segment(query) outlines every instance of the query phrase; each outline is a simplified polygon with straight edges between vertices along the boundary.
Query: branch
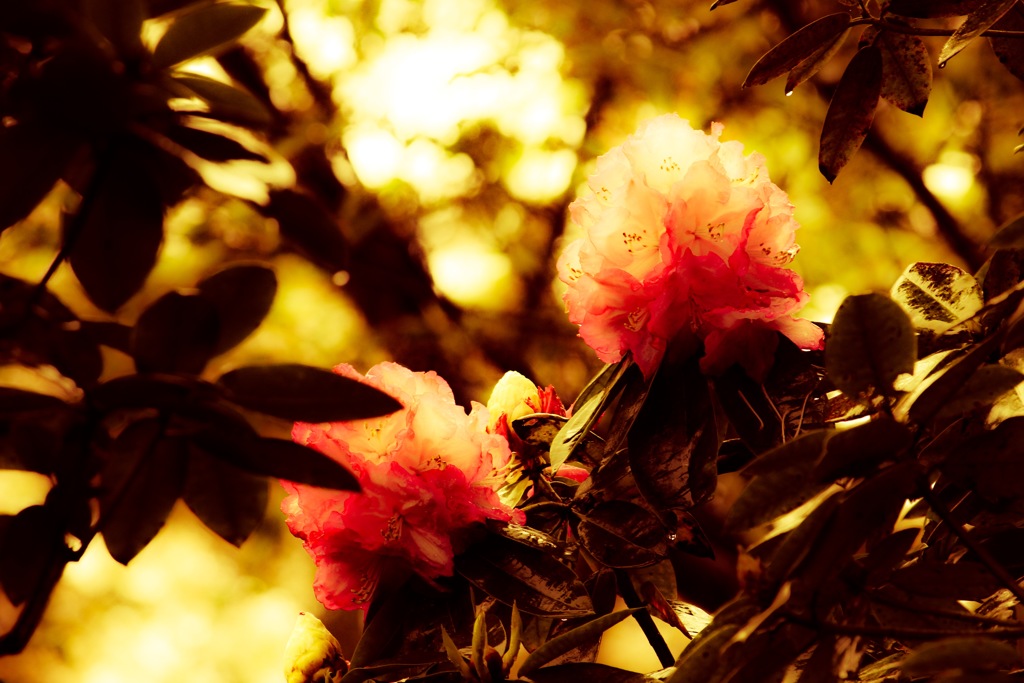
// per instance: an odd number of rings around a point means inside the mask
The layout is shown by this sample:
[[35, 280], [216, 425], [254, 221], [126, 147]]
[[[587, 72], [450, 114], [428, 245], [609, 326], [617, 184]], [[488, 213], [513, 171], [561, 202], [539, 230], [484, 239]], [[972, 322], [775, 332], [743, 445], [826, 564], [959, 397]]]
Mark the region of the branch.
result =
[[[662, 667], [666, 668], [674, 665], [675, 659], [662, 635], [658, 630], [650, 613], [645, 609], [633, 614], [633, 616], [657, 655]], [[619, 593], [628, 608], [646, 607], [645, 603], [641, 600], [634, 587], [628, 572], [622, 569], [614, 569]]]

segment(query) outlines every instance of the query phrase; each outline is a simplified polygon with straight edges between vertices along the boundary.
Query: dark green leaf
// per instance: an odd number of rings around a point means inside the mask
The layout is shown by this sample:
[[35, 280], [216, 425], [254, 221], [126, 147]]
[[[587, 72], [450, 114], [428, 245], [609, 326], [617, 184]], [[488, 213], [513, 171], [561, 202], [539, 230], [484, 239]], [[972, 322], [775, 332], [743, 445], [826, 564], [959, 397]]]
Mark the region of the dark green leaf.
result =
[[217, 308], [204, 297], [170, 292], [158, 299], [141, 314], [132, 334], [131, 349], [139, 372], [156, 372], [198, 375], [216, 352], [220, 329]]
[[629, 463], [639, 491], [655, 509], [688, 508], [707, 500], [714, 492], [717, 476], [718, 433], [707, 380], [700, 371], [696, 357], [674, 360], [667, 354], [658, 370], [644, 404], [629, 433]]
[[456, 557], [456, 570], [477, 588], [506, 604], [516, 604], [520, 611], [539, 616], [565, 618], [585, 616], [593, 613], [593, 606], [584, 586], [575, 573], [550, 554], [530, 548], [497, 536], [491, 536]]
[[1018, 370], [1004, 365], [995, 364], [980, 366], [953, 396], [941, 406], [936, 414], [938, 418], [958, 416], [976, 411], [990, 406], [1024, 380], [1024, 376]]
[[1015, 417], [1003, 421], [994, 429], [968, 439], [951, 454], [942, 471], [955, 480], [969, 482], [981, 494], [990, 498], [1014, 498], [1024, 495], [1024, 417]]
[[830, 40], [825, 42], [790, 71], [785, 86], [785, 92], [789, 95], [794, 89], [817, 73], [821, 68], [837, 54], [844, 44], [851, 29], [847, 28]]
[[338, 219], [323, 204], [317, 197], [291, 189], [273, 189], [267, 206], [258, 208], [263, 214], [277, 221], [282, 238], [303, 255], [332, 272], [344, 269], [348, 262], [349, 245], [340, 227]]
[[704, 683], [715, 680], [715, 676], [723, 662], [722, 653], [743, 624], [728, 624], [716, 625], [714, 620], [711, 625], [702, 632], [700, 637], [691, 642], [683, 651], [676, 663], [676, 671], [668, 678], [666, 683]]
[[893, 383], [900, 374], [913, 372], [916, 355], [916, 340], [912, 323], [900, 306], [883, 294], [853, 295], [844, 300], [836, 314], [826, 348], [826, 368], [828, 376], [837, 387], [852, 397], [862, 397], [877, 392], [890, 396], [893, 392]]
[[908, 267], [892, 287], [891, 293], [892, 299], [904, 307], [916, 328], [940, 332], [961, 321], [968, 319], [980, 310], [984, 304], [982, 288], [974, 277], [958, 267], [948, 264], [918, 262]]
[[646, 608], [641, 607], [628, 609], [597, 617], [581, 625], [548, 641], [543, 645], [532, 652], [520, 665], [519, 672], [521, 676], [530, 677], [531, 674], [556, 658], [577, 647], [582, 643], [594, 639], [616, 624]]
[[268, 499], [268, 484], [264, 478], [244, 471], [222, 460], [215, 458], [194, 444], [190, 444], [188, 463], [182, 499], [202, 522], [223, 539], [236, 546], [240, 546], [260, 524], [265, 516]]
[[187, 451], [187, 443], [181, 439], [164, 437], [159, 420], [146, 418], [129, 425], [115, 441], [100, 472], [100, 530], [111, 556], [119, 562], [126, 564], [151, 541], [163, 526], [175, 502], [183, 491]]
[[872, 44], [880, 48], [882, 59], [882, 76], [881, 97], [900, 109], [918, 116], [922, 116], [931, 91], [932, 75], [930, 55], [924, 42], [920, 37], [895, 30], [877, 29], [870, 26], [861, 37], [861, 44]]
[[906, 415], [913, 422], [922, 423], [932, 418], [954, 398], [968, 380], [991, 355], [993, 351], [999, 347], [1002, 335], [996, 334], [977, 344], [966, 353], [932, 374], [899, 403], [896, 410], [897, 415]]
[[956, 669], [972, 671], [984, 671], [1014, 668], [1020, 665], [1021, 661], [1020, 655], [1014, 646], [991, 638], [977, 637], [954, 637], [923, 644], [914, 649], [903, 661], [900, 668], [905, 675], [916, 677]]
[[840, 496], [830, 496], [821, 502], [800, 524], [786, 534], [772, 553], [764, 572], [764, 580], [768, 586], [777, 586], [790, 577], [791, 573], [808, 555], [817, 544], [821, 542], [822, 535], [839, 505]]
[[385, 415], [403, 409], [400, 403], [381, 391], [362, 382], [314, 367], [295, 364], [242, 367], [227, 373], [218, 379], [227, 399], [246, 408], [292, 421], [323, 422], [364, 419]]
[[825, 453], [814, 469], [814, 477], [820, 481], [833, 481], [838, 478], [867, 476], [882, 463], [893, 460], [913, 443], [913, 433], [906, 425], [884, 417], [879, 418], [853, 428], [834, 432], [825, 448]]
[[860, 49], [851, 60], [835, 90], [826, 115], [822, 130], [819, 151], [819, 171], [831, 183], [860, 147], [871, 127], [882, 87], [882, 53], [875, 45]]
[[[996, 56], [1006, 69], [1018, 79], [1024, 80], [1024, 45], [1017, 37], [990, 37], [989, 41]], [[993, 29], [1024, 32], [1024, 7], [1017, 3], [992, 26]]]
[[726, 522], [728, 527], [737, 530], [750, 528], [771, 520], [806, 503], [826, 487], [827, 483], [818, 481], [809, 475], [826, 447], [826, 442], [833, 432], [827, 431], [812, 432], [784, 444], [751, 463], [757, 474], [750, 482], [730, 509]]
[[572, 456], [575, 449], [580, 445], [600, 416], [604, 409], [622, 388], [628, 373], [633, 364], [626, 358], [617, 363], [608, 365], [584, 388], [572, 406], [572, 415], [551, 443], [550, 460], [552, 470], [556, 472], [561, 465]]
[[268, 162], [267, 158], [261, 154], [250, 150], [239, 142], [223, 135], [186, 126], [172, 126], [166, 132], [166, 137], [202, 158], [215, 162], [224, 162], [234, 160], [246, 160]]
[[[589, 683], [652, 683], [657, 680], [644, 674], [621, 669], [598, 663], [565, 663], [541, 668], [531, 673], [528, 679], [536, 683], [564, 683], [568, 681], [585, 681]], [[718, 4], [725, 4], [720, 1]]]
[[938, 59], [940, 67], [944, 66], [946, 62], [961, 51], [971, 42], [994, 24], [1015, 4], [1017, 0], [982, 0], [973, 7], [963, 23], [946, 42], [941, 51]]
[[999, 227], [995, 234], [989, 241], [988, 246], [995, 249], [1017, 249], [1024, 248], [1024, 214], [1021, 214], [1008, 221]]
[[49, 410], [21, 414], [10, 422], [6, 448], [0, 447], [0, 468], [31, 471], [50, 476], [65, 472], [64, 465], [78, 458], [84, 446], [81, 434], [76, 428], [82, 422], [82, 415], [72, 407], [62, 404]]
[[612, 500], [601, 503], [581, 516], [578, 531], [580, 542], [598, 561], [607, 566], [620, 568], [645, 566], [655, 563], [666, 555], [669, 530], [653, 513], [633, 503]]
[[251, 127], [264, 128], [271, 123], [271, 115], [264, 105], [251, 94], [237, 87], [199, 75], [183, 73], [172, 74], [174, 82], [183, 85], [205, 102], [209, 108], [209, 112], [195, 111], [190, 113], [197, 116], [208, 116], [212, 118]]
[[256, 6], [227, 3], [200, 5], [177, 17], [160, 40], [153, 52], [153, 63], [156, 68], [163, 69], [189, 59], [213, 52], [236, 40], [253, 27], [261, 20], [266, 10]]
[[128, 355], [131, 355], [131, 343], [132, 327], [111, 321], [81, 321], [81, 330], [94, 342], [117, 350]]
[[848, 13], [840, 12], [825, 16], [803, 27], [776, 45], [758, 60], [752, 68], [743, 83], [744, 88], [763, 84], [789, 71], [833, 43], [848, 30], [851, 18]]
[[8, 160], [0, 170], [0, 231], [26, 217], [46, 196], [60, 177], [68, 163], [78, 150], [79, 143], [62, 130], [49, 128], [34, 122], [25, 122], [10, 126], [0, 126], [0, 158]]
[[53, 396], [31, 392], [11, 387], [0, 387], [0, 418], [10, 418], [33, 412], [51, 412], [57, 410], [62, 410], [68, 406], [63, 400]]
[[243, 264], [231, 266], [201, 281], [197, 286], [202, 298], [212, 303], [216, 310], [219, 321], [219, 335], [213, 352], [219, 354], [235, 346], [257, 329], [270, 310], [277, 290], [277, 281], [273, 270], [264, 266]]
[[138, 291], [155, 263], [158, 250], [163, 238], [163, 205], [160, 193], [150, 177], [135, 167], [132, 156], [116, 153], [107, 163], [109, 167], [102, 178], [90, 206], [86, 197], [78, 208], [88, 211], [69, 260], [73, 270], [90, 298], [96, 305], [108, 311], [116, 310]]
[[38, 505], [25, 508], [12, 517], [0, 517], [4, 522], [0, 527], [0, 585], [12, 603], [19, 605], [29, 599], [56, 563], [61, 562], [60, 554], [67, 549], [63, 542], [64, 531], [50, 508]]
[[261, 437], [243, 429], [231, 428], [221, 424], [221, 428], [204, 429], [194, 436], [194, 442], [211, 454], [241, 469], [253, 473], [329, 489], [358, 491], [360, 487], [357, 478], [340, 464], [316, 450], [289, 440]]
[[953, 564], [922, 561], [897, 570], [891, 575], [890, 580], [895, 586], [907, 592], [922, 596], [982, 601], [1000, 589], [1000, 583], [986, 566], [976, 562], [962, 561]]
[[888, 11], [901, 16], [917, 18], [941, 18], [966, 15], [977, 6], [979, 0], [892, 0], [887, 7]]
[[178, 375], [141, 375], [135, 374], [112, 379], [92, 389], [87, 395], [92, 407], [101, 412], [109, 412], [122, 409], [155, 408], [161, 410], [174, 411], [215, 399], [217, 395], [215, 388], [210, 384], [197, 379]]

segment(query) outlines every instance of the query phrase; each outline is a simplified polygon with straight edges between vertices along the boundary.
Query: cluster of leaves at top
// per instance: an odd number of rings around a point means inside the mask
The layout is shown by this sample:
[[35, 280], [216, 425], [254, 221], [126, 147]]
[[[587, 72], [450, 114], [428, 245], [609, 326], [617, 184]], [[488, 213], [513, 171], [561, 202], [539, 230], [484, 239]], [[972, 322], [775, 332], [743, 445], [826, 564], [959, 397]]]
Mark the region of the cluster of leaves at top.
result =
[[[114, 558], [125, 564], [155, 537], [179, 497], [212, 530], [234, 545], [244, 541], [265, 517], [268, 476], [357, 491], [356, 478], [329, 458], [290, 441], [261, 436], [250, 418], [265, 415], [287, 420], [325, 421], [371, 417], [397, 410], [398, 402], [374, 389], [322, 369], [294, 364], [235, 368], [211, 382], [200, 377], [211, 358], [234, 347], [257, 328], [269, 310], [278, 286], [272, 269], [237, 263], [205, 278], [189, 293], [169, 292], [149, 305], [130, 327], [117, 319], [81, 320], [47, 290], [47, 280], [66, 259], [94, 304], [113, 314], [138, 291], [153, 265], [163, 237], [164, 212], [201, 181], [203, 165], [239, 160], [266, 162], [251, 131], [269, 123], [270, 115], [254, 96], [235, 86], [174, 69], [186, 59], [224, 48], [257, 23], [264, 10], [247, 5], [173, 0], [13, 0], [0, 5], [0, 63], [7, 76], [0, 86], [0, 159], [0, 230], [26, 217], [61, 179], [77, 193], [78, 204], [65, 215], [60, 254], [39, 284], [0, 275], [0, 362], [53, 368], [81, 390], [75, 402], [10, 387], [0, 388], [0, 468], [37, 472], [50, 478], [52, 487], [43, 503], [0, 518], [0, 588], [21, 611], [16, 625], [0, 639], [0, 656], [23, 649], [67, 563], [78, 560], [98, 532]], [[273, 197], [293, 218], [314, 216], [308, 223], [333, 225], [325, 213], [315, 214], [313, 201], [293, 191], [280, 191]], [[136, 373], [103, 381], [102, 345], [133, 358]], [[167, 30], [152, 52], [141, 41], [142, 22], [152, 17], [164, 20]]]
[[[940, 68], [972, 42], [986, 34], [997, 59], [1016, 77], [1024, 80], [1024, 45], [1019, 34], [1024, 28], [1024, 9], [1014, 0], [882, 0], [876, 4], [863, 2], [856, 5], [857, 15], [842, 11], [827, 15], [801, 28], [775, 46], [757, 61], [744, 82], [744, 87], [760, 85], [786, 74], [786, 94], [809, 79], [839, 52], [854, 27], [865, 26], [859, 37], [858, 48], [835, 87], [822, 129], [819, 151], [819, 165], [822, 175], [831, 183], [859, 148], [870, 130], [880, 98], [908, 113], [922, 116], [930, 94], [932, 83], [932, 59], [922, 36], [948, 36], [939, 53], [937, 63]], [[918, 26], [921, 20], [944, 20], [953, 17], [965, 17], [959, 27], [951, 31]], [[715, 7], [730, 4], [737, 0], [717, 0]]]
[[[379, 593], [369, 610], [366, 631], [340, 680], [502, 681], [509, 676], [520, 642], [530, 653], [517, 670], [519, 678], [540, 682], [592, 679], [616, 683], [667, 680], [673, 683], [883, 681], [1010, 681], [1024, 666], [1014, 642], [1024, 635], [1016, 610], [1024, 597], [1020, 587], [1024, 445], [1024, 324], [1020, 250], [999, 250], [976, 276], [951, 265], [920, 262], [909, 267], [888, 294], [851, 295], [835, 315], [825, 352], [802, 352], [782, 339], [775, 366], [763, 385], [738, 370], [710, 379], [701, 375], [692, 355], [668, 353], [654, 377], [645, 380], [628, 358], [605, 368], [577, 398], [572, 418], [534, 413], [513, 421], [518, 451], [534, 487], [522, 504], [526, 526], [491, 526], [486, 536], [456, 558], [457, 573], [441, 592], [415, 581]], [[739, 593], [711, 617], [676, 597], [680, 558], [710, 551], [707, 539], [690, 514], [714, 494], [718, 473], [738, 467], [748, 483], [726, 517], [726, 529], [758, 540], [742, 551]], [[593, 662], [600, 633], [627, 617], [638, 620], [665, 669], [642, 675]], [[676, 661], [653, 626], [653, 615], [694, 638]], [[583, 484], [557, 475], [566, 461], [592, 470]], [[617, 594], [628, 609], [612, 611]]]

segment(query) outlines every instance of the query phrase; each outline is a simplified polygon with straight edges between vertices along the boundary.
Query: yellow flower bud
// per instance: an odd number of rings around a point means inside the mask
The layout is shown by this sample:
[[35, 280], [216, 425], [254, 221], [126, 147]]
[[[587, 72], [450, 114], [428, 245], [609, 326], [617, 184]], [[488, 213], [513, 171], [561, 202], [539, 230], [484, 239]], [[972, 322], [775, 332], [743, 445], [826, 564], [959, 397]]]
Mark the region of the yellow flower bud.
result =
[[490, 415], [489, 429], [493, 429], [502, 414], [507, 415], [509, 423], [518, 418], [536, 412], [540, 402], [540, 398], [537, 385], [519, 372], [509, 370], [495, 385], [487, 404]]
[[348, 664], [343, 656], [340, 644], [317, 617], [307, 612], [300, 612], [294, 629], [285, 647], [285, 665], [284, 670], [286, 683], [337, 683], [348, 670]]

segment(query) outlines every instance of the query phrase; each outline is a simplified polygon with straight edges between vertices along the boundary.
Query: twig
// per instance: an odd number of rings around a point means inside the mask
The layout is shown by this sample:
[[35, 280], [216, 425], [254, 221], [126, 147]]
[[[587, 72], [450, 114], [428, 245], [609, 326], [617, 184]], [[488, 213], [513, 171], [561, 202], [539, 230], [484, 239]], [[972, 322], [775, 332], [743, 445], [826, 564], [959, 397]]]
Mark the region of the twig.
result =
[[939, 498], [935, 495], [926, 482], [922, 482], [920, 488], [924, 499], [938, 516], [963, 543], [1016, 598], [1020, 603], [1024, 605], [1024, 591], [1017, 580], [1010, 574], [1006, 568], [972, 537], [968, 534], [965, 528], [953, 518], [951, 512]]
[[[650, 613], [645, 609], [633, 614], [633, 616], [657, 655], [662, 667], [666, 668], [674, 665], [675, 658], [657, 627]], [[622, 569], [614, 569], [619, 593], [628, 608], [646, 607], [645, 603], [641, 600], [634, 587], [628, 572]]]
[[[851, 21], [850, 26], [869, 25], [895, 32], [910, 35], [936, 37], [948, 37], [954, 35], [954, 29], [928, 28], [915, 27], [891, 22], [873, 17], [865, 16]], [[988, 29], [979, 35], [987, 37], [1024, 38], [1024, 32], [1014, 30]]]

